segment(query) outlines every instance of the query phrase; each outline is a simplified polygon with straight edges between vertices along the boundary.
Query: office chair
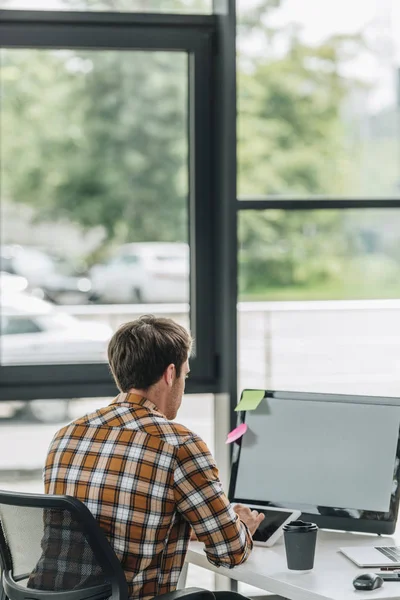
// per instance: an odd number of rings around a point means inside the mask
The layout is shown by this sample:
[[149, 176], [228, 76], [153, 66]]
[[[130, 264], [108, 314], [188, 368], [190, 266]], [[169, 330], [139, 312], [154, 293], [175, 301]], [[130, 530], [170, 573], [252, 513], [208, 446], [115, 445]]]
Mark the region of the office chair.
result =
[[[86, 505], [73, 497], [0, 491], [0, 556], [2, 575], [2, 596], [12, 600], [103, 600], [107, 598], [114, 600], [128, 600], [128, 587], [121, 564], [102, 530]], [[196, 587], [159, 595], [156, 600], [215, 600], [213, 593]]]

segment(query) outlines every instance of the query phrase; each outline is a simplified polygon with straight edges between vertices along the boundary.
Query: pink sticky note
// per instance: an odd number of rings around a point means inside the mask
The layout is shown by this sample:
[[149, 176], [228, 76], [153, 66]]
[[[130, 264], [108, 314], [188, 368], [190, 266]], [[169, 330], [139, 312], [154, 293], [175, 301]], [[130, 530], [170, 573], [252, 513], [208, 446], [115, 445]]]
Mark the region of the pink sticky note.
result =
[[246, 433], [247, 429], [247, 424], [243, 423], [229, 433], [227, 437], [226, 444], [231, 443], [235, 441], [241, 437]]

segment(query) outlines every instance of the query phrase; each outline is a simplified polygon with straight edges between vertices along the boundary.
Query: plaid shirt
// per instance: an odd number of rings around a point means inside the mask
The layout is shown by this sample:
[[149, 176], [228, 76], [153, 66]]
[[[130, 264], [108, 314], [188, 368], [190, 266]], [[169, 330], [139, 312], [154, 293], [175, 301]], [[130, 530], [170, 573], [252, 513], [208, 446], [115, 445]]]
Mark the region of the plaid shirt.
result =
[[175, 589], [185, 559], [192, 527], [199, 541], [204, 542], [207, 559], [215, 565], [231, 568], [245, 561], [252, 550], [252, 538], [246, 526], [236, 515], [223, 491], [214, 459], [202, 439], [185, 427], [167, 420], [150, 401], [137, 395], [120, 393], [110, 405], [75, 421], [61, 429], [55, 436], [50, 446], [44, 473], [46, 493], [73, 496], [84, 502], [99, 522], [121, 563], [125, 573], [131, 598], [146, 600]]

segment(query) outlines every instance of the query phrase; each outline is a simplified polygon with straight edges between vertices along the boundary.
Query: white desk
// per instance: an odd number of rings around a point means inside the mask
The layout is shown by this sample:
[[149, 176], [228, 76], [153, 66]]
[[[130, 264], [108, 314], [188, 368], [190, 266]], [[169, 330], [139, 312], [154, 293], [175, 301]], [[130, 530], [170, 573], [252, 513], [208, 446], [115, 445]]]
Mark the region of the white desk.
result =
[[191, 542], [186, 560], [188, 562], [229, 577], [240, 582], [246, 583], [272, 593], [280, 595], [291, 600], [378, 600], [400, 599], [400, 582], [385, 582], [381, 588], [370, 591], [356, 591], [352, 584], [354, 577], [361, 573], [369, 571], [379, 572], [378, 568], [359, 569], [348, 559], [338, 551], [338, 547], [361, 545], [400, 545], [400, 537], [382, 537], [341, 532], [319, 531], [317, 543], [314, 568], [310, 573], [298, 574], [288, 571], [287, 566], [283, 538], [272, 548], [255, 547], [247, 562], [233, 569], [217, 568], [209, 563], [204, 552], [204, 545], [199, 542]]

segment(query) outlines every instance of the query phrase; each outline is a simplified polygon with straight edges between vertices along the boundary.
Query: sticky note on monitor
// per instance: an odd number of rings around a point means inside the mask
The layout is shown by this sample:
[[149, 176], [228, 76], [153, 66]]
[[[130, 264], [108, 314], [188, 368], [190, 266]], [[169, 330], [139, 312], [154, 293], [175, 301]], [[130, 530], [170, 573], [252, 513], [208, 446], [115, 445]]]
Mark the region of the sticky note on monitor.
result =
[[230, 432], [227, 437], [226, 444], [231, 443], [239, 439], [246, 433], [247, 429], [247, 424], [243, 423]]
[[235, 411], [246, 411], [255, 410], [258, 406], [265, 395], [265, 390], [249, 390], [245, 389], [242, 393], [241, 399], [238, 405], [236, 406]]

